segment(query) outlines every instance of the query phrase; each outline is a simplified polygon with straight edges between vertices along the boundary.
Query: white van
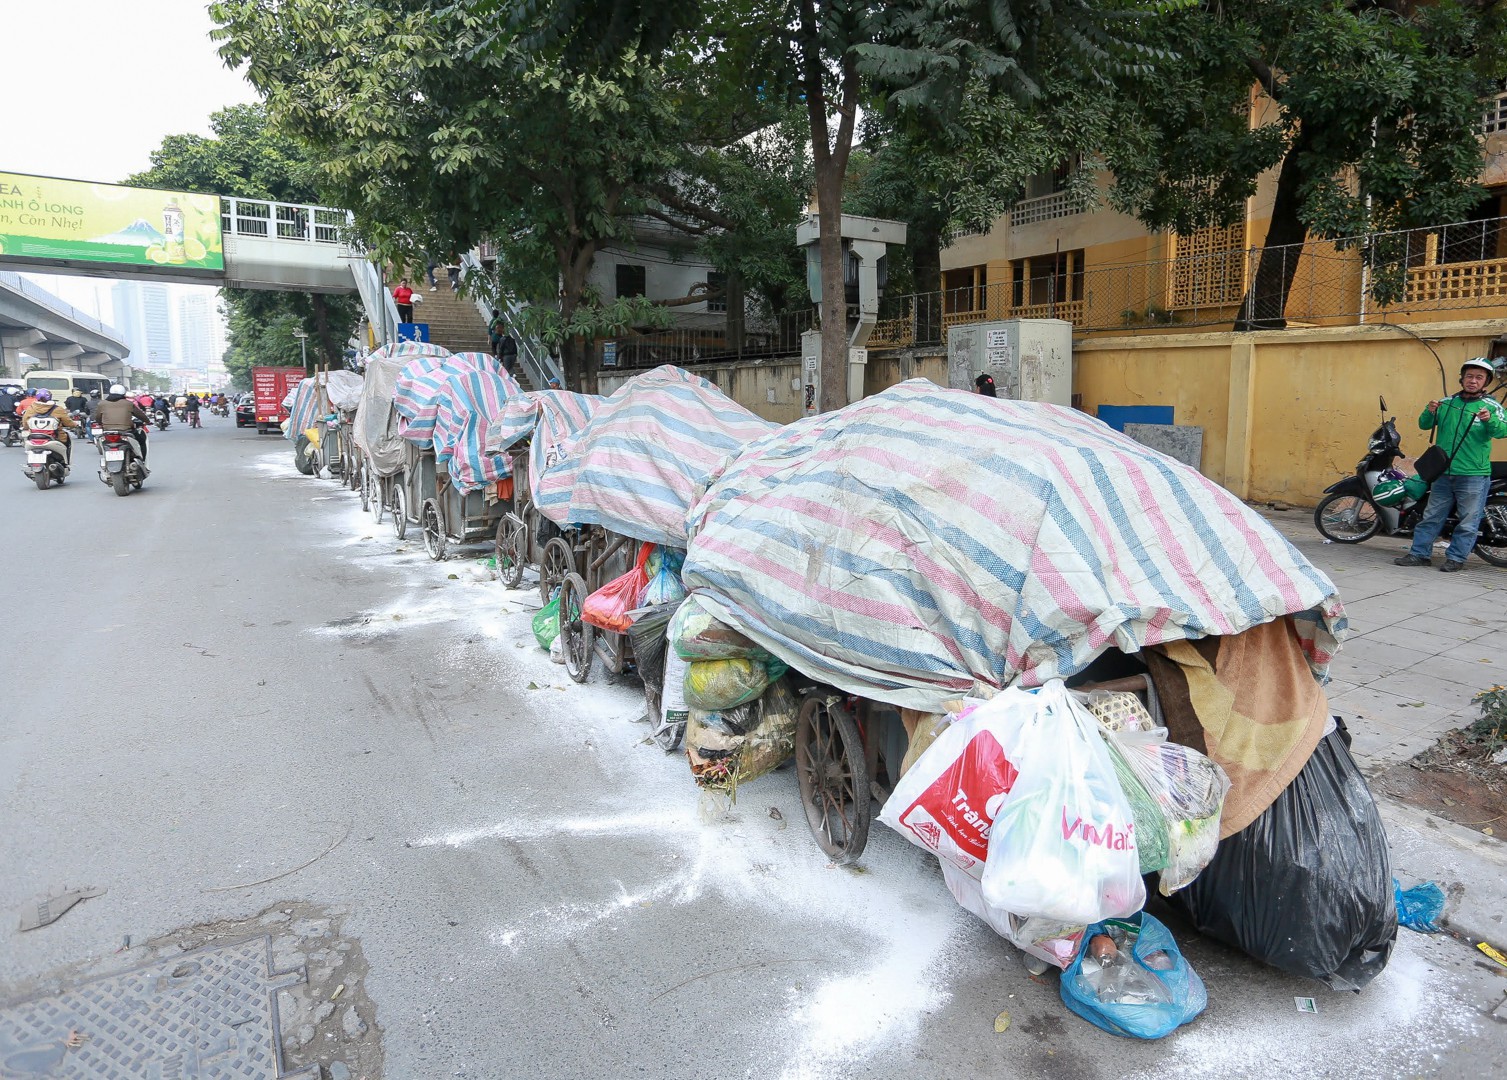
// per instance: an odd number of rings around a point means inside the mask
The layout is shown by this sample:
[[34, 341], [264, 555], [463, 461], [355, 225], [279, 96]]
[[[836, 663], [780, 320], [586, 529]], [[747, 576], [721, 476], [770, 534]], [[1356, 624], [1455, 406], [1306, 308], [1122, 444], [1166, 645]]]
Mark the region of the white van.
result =
[[98, 390], [102, 398], [107, 393], [112, 379], [99, 374], [74, 371], [56, 371], [38, 370], [27, 373], [24, 377], [25, 386], [28, 392], [44, 388], [48, 389], [55, 400], [61, 403], [76, 392], [86, 397], [94, 390]]

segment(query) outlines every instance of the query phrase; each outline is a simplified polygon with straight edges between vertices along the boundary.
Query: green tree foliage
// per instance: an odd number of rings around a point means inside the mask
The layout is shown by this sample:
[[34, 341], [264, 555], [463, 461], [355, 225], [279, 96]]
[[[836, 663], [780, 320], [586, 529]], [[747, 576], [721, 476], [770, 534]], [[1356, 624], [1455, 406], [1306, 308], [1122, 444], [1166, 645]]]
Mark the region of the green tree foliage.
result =
[[587, 287], [593, 260], [602, 247], [631, 239], [627, 217], [641, 209], [645, 185], [662, 176], [673, 161], [675, 121], [663, 66], [627, 48], [585, 71], [565, 66], [549, 41], [547, 11], [525, 26], [539, 46], [531, 52], [491, 6], [395, 0], [380, 5], [339, 0], [292, 0], [273, 6], [250, 0], [226, 0], [213, 6], [227, 62], [243, 62], [280, 126], [318, 152], [322, 185], [357, 214], [359, 229], [384, 256], [409, 267], [490, 238], [500, 247], [498, 285], [511, 295], [545, 301], [550, 309], [535, 316], [560, 341], [569, 384], [584, 386], [595, 302]]
[[[1157, 24], [1154, 38], [1167, 52], [1150, 78], [1137, 71], [1125, 76], [1105, 159], [1115, 175], [1113, 202], [1154, 228], [1188, 229], [1238, 220], [1263, 171], [1277, 167], [1276, 195], [1266, 246], [1238, 325], [1243, 328], [1280, 327], [1297, 262], [1279, 249], [1310, 237], [1338, 238], [1460, 220], [1479, 199], [1481, 97], [1494, 91], [1507, 69], [1507, 44], [1500, 5], [1469, 0], [1443, 0], [1430, 4], [1328, 0], [1254, 0], [1237, 4], [1206, 0]], [[1250, 127], [1244, 109], [1254, 83], [1274, 108], [1274, 122]], [[1383, 272], [1374, 278], [1378, 301], [1393, 298], [1402, 275]], [[1384, 246], [1367, 254], [1398, 269], [1400, 252]]]
[[[261, 104], [244, 104], [221, 110], [211, 117], [212, 136], [171, 135], [150, 155], [151, 167], [124, 180], [130, 186], [161, 187], [294, 203], [320, 203], [316, 164], [297, 142], [274, 131]], [[340, 365], [345, 343], [361, 318], [360, 302], [354, 297], [227, 288], [220, 291], [228, 315], [229, 345], [224, 361], [237, 385], [249, 385], [249, 368], [262, 364], [288, 365], [302, 354], [298, 344], [288, 331], [288, 326], [307, 332], [311, 364]]]

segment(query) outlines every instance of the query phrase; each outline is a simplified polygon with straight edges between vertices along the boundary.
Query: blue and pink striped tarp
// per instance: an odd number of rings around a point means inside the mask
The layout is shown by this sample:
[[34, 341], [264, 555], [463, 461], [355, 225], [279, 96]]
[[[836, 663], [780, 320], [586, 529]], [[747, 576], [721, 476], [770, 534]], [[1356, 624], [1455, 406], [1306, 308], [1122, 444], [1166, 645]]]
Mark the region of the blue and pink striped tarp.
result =
[[1334, 585], [1254, 510], [1196, 471], [1131, 440], [1077, 410], [947, 390], [916, 378], [838, 411], [798, 421], [751, 444], [712, 484], [688, 516], [692, 537], [682, 573], [686, 584], [716, 614], [796, 669], [848, 692], [906, 707], [938, 712], [947, 699], [1017, 683], [1029, 687], [1076, 673], [1110, 646], [1129, 652], [1163, 641], [1232, 633], [1292, 613], [1310, 663], [1321, 679], [1347, 625]]
[[492, 371], [498, 373], [518, 391], [516, 380], [502, 370], [497, 360], [486, 353], [464, 352], [444, 356], [424, 355], [416, 357], [404, 365], [396, 382], [394, 404], [399, 420], [398, 431], [402, 438], [422, 448], [430, 448], [433, 444], [434, 424], [446, 381], [453, 375], [473, 371]]
[[293, 392], [292, 400], [289, 406], [289, 418], [284, 434], [285, 438], [296, 443], [300, 434], [312, 426], [320, 413], [321, 393], [314, 377], [302, 379]]
[[507, 451], [524, 438], [530, 438], [528, 476], [532, 498], [537, 502], [539, 478], [558, 455], [558, 447], [588, 423], [595, 411], [606, 399], [597, 395], [587, 395], [561, 390], [545, 390], [525, 393], [510, 399], [489, 429], [485, 445], [488, 452], [499, 453]]
[[365, 361], [392, 359], [408, 359], [421, 356], [450, 356], [450, 351], [441, 346], [425, 342], [405, 341], [392, 342], [368, 354]]
[[777, 427], [728, 398], [714, 383], [668, 364], [632, 378], [601, 404], [586, 427], [560, 446], [558, 459], [547, 467], [535, 487], [540, 513], [559, 524], [597, 525], [633, 539], [682, 548], [686, 545], [685, 513], [726, 458]]
[[441, 389], [433, 433], [436, 464], [448, 471], [452, 482], [462, 492], [480, 489], [511, 474], [511, 456], [505, 453], [488, 453], [483, 444], [492, 421], [500, 416], [507, 401], [519, 393], [519, 384], [502, 370], [477, 370], [451, 375]]

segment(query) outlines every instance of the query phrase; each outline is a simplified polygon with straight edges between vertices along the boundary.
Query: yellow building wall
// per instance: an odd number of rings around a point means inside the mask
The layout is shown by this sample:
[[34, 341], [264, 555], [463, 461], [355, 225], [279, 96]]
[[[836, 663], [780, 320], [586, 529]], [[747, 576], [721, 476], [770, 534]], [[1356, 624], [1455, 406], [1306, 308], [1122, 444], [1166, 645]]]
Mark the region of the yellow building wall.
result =
[[1425, 324], [1414, 329], [1431, 340], [1438, 364], [1425, 344], [1392, 327], [1376, 325], [1234, 334], [1229, 332], [1085, 339], [1075, 342], [1074, 389], [1084, 410], [1093, 415], [1100, 405], [1172, 404], [1176, 423], [1205, 428], [1201, 471], [1243, 499], [1315, 505], [1326, 487], [1353, 471], [1381, 417], [1378, 397], [1386, 397], [1389, 415], [1397, 416], [1405, 452], [1416, 454], [1427, 445], [1415, 422], [1423, 403], [1458, 388], [1457, 371], [1464, 358], [1491, 353], [1492, 339], [1507, 331], [1507, 319]]

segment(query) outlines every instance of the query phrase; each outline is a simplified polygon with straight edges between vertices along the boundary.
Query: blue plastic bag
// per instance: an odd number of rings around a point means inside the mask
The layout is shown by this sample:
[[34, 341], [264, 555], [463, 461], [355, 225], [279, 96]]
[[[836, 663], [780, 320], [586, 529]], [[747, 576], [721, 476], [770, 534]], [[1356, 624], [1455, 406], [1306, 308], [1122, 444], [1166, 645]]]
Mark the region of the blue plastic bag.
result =
[[[1068, 1008], [1102, 1029], [1118, 1035], [1147, 1039], [1161, 1038], [1199, 1015], [1208, 1004], [1204, 984], [1182, 955], [1168, 929], [1155, 918], [1143, 912], [1130, 919], [1095, 923], [1086, 930], [1079, 954], [1060, 978], [1060, 996]], [[1128, 950], [1116, 950], [1114, 963], [1101, 965], [1095, 957], [1095, 937], [1138, 927], [1139, 931]], [[1122, 994], [1110, 988], [1116, 983], [1129, 988]], [[1135, 993], [1135, 986], [1149, 987], [1153, 993]], [[1106, 991], [1102, 1000], [1096, 983]]]
[[1399, 924], [1417, 932], [1426, 933], [1437, 933], [1442, 931], [1436, 922], [1442, 913], [1446, 897], [1438, 884], [1431, 881], [1423, 883], [1407, 890], [1402, 889], [1398, 880], [1394, 877], [1394, 898]]

